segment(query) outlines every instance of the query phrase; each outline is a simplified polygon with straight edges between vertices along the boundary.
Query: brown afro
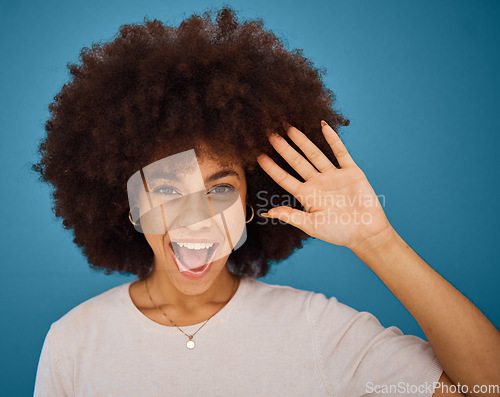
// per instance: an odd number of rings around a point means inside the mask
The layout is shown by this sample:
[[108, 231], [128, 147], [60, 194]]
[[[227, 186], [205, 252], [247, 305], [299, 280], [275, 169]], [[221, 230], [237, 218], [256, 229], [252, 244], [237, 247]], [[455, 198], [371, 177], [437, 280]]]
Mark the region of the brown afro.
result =
[[[240, 22], [233, 9], [225, 7], [218, 11], [207, 11], [201, 16], [194, 13], [176, 28], [156, 20], [122, 26], [113, 41], [94, 44], [81, 50], [78, 64], [67, 64], [72, 77], [49, 106], [51, 116], [45, 123], [46, 134], [39, 147], [40, 161], [32, 166], [42, 181], [52, 184], [55, 216], [62, 218], [64, 228], [74, 231], [74, 242], [81, 248], [93, 270], [105, 269], [105, 274], [116, 272], [136, 274], [141, 280], [151, 272], [154, 255], [144, 236], [136, 231], [130, 223], [126, 183], [131, 175], [154, 160], [185, 150], [207, 146], [216, 157], [238, 159], [245, 170], [247, 181], [247, 201], [257, 210], [256, 218], [247, 225], [248, 236], [244, 245], [229, 256], [228, 269], [237, 276], [263, 277], [268, 271], [270, 262], [285, 259], [309, 236], [290, 225], [265, 223], [257, 214], [270, 208], [258, 207], [258, 193], [282, 198], [289, 203], [294, 200], [257, 165], [256, 156], [263, 151], [294, 176], [299, 177], [273, 150], [266, 137], [272, 132], [286, 136], [286, 125], [290, 124], [302, 131], [336, 164], [336, 160], [321, 133], [320, 120], [324, 119], [336, 130], [350, 121], [331, 108], [336, 96], [322, 82], [323, 70], [315, 68], [299, 49], [288, 51], [274, 34], [264, 28], [262, 19]], [[294, 208], [302, 208], [295, 201]]]

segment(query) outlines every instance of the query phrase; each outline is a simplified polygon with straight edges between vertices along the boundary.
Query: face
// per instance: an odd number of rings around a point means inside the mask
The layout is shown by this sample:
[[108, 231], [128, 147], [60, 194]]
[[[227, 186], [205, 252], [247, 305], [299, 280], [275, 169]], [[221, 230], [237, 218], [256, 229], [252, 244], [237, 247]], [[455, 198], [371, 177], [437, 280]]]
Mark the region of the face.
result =
[[223, 164], [209, 157], [198, 158], [192, 150], [171, 156], [146, 166], [131, 177], [127, 186], [134, 222], [138, 223], [155, 255], [155, 272], [162, 272], [165, 280], [181, 293], [188, 295], [197, 295], [207, 291], [219, 278], [230, 276], [226, 264], [229, 254], [243, 244], [246, 238], [245, 218], [246, 182], [243, 168], [237, 163]]

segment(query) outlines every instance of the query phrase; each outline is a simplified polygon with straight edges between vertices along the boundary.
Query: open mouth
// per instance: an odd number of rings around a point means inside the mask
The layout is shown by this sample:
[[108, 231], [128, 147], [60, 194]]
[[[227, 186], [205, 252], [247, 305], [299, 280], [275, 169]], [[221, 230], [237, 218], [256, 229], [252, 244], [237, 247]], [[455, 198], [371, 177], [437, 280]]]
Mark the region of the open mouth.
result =
[[208, 272], [214, 258], [219, 243], [211, 242], [176, 242], [172, 241], [170, 245], [174, 259], [181, 273], [188, 278], [199, 278]]

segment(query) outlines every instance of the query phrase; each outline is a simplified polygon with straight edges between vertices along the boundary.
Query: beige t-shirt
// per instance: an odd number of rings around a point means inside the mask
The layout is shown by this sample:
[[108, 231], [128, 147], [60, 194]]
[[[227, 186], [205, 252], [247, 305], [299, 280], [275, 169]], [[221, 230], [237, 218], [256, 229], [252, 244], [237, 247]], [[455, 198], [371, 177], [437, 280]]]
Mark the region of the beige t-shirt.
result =
[[[34, 397], [51, 396], [103, 396], [107, 397], [138, 396], [232, 396], [298, 396], [302, 397], [329, 396], [353, 397], [365, 395], [431, 396], [442, 370], [429, 344], [416, 336], [403, 335], [397, 327], [384, 328], [372, 314], [355, 310], [325, 295], [284, 286], [271, 285], [249, 278], [244, 278], [232, 299], [194, 336], [195, 348], [190, 350], [185, 346], [188, 338], [176, 328], [159, 324], [146, 317], [133, 303], [129, 294], [129, 282], [111, 289], [80, 304], [51, 325], [43, 345], [36, 377]], [[181, 328], [188, 334], [193, 334], [201, 324]]]

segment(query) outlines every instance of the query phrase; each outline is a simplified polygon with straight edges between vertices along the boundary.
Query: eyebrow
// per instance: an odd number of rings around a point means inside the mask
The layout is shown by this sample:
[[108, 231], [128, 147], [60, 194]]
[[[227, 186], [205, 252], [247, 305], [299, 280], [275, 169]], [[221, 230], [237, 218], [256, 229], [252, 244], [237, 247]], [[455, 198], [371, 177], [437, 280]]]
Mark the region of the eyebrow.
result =
[[[209, 176], [205, 180], [206, 183], [210, 182], [229, 176], [233, 176], [240, 179], [239, 174], [233, 169], [222, 169]], [[159, 171], [155, 171], [147, 178], [150, 180], [161, 179], [165, 179], [170, 180], [174, 182], [182, 182], [179, 178], [177, 173]]]
[[156, 170], [149, 174], [147, 178], [147, 179], [152, 181], [155, 180], [163, 180], [165, 179], [170, 180], [176, 182], [180, 182], [180, 180], [177, 175], [176, 173], [162, 171], [160, 170]]
[[220, 179], [227, 176], [234, 176], [239, 179], [240, 179], [239, 175], [235, 170], [231, 169], [225, 169], [218, 171], [206, 178], [205, 182], [211, 182], [215, 180]]

